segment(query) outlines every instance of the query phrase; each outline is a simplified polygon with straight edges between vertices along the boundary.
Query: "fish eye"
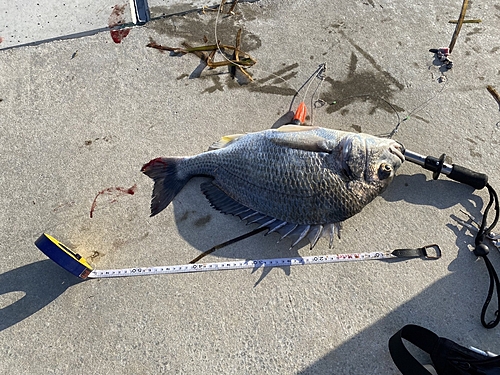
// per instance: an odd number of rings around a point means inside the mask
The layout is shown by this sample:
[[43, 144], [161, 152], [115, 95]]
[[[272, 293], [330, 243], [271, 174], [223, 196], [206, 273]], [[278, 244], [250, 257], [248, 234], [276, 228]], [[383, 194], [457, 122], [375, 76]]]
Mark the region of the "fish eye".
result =
[[391, 165], [386, 163], [382, 163], [379, 168], [378, 173], [379, 180], [384, 180], [390, 177], [392, 173], [393, 169]]

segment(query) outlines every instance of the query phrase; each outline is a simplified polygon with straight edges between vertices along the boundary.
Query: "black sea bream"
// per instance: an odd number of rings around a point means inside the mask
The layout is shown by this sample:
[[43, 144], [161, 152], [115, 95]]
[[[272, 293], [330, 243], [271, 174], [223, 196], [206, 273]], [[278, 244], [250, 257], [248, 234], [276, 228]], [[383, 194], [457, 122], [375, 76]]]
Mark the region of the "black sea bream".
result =
[[211, 181], [202, 183], [201, 190], [214, 208], [226, 214], [235, 215], [248, 222], [257, 224], [292, 240], [291, 248], [307, 236], [312, 248], [322, 236], [329, 238], [331, 246], [335, 233], [339, 234], [341, 222], [358, 213], [388, 186], [404, 160], [402, 146], [393, 140], [317, 127], [287, 125], [279, 128], [252, 133], [227, 136], [212, 146], [210, 151], [188, 157], [170, 157], [153, 159], [142, 167], [142, 171], [154, 180], [154, 186], [151, 204], [151, 217], [167, 207], [187, 182], [194, 176], [211, 176]]

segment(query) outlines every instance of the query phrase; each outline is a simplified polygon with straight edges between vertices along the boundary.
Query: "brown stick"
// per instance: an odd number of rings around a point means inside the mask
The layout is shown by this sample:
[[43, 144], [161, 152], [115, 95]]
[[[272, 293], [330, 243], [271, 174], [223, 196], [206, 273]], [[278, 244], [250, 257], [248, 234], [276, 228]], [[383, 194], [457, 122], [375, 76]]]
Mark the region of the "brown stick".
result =
[[[238, 32], [236, 37], [235, 50], [235, 60], [241, 65], [241, 61], [239, 57], [239, 54], [241, 46], [241, 37], [242, 29], [240, 28]], [[253, 77], [244, 69], [239, 65], [238, 64], [237, 69], [250, 81], [254, 81]], [[257, 62], [253, 60], [254, 63]]]
[[208, 56], [207, 61], [206, 59], [207, 67], [208, 65], [210, 69], [212, 69], [211, 64], [213, 64], [216, 51], [217, 50], [213, 50], [213, 52], [212, 50]]
[[158, 44], [155, 42], [151, 42], [146, 45], [147, 47], [156, 49], [164, 51], [169, 51], [176, 52], [173, 48], [167, 47], [161, 46], [163, 45]]
[[[480, 19], [472, 19], [468, 20], [464, 20], [463, 23], [480, 23], [483, 21]], [[449, 20], [448, 23], [455, 24], [456, 24], [460, 21], [456, 20]]]
[[497, 90], [495, 90], [490, 84], [489, 86], [488, 84], [487, 89], [496, 101], [500, 107], [500, 95]]
[[193, 53], [202, 60], [206, 62], [209, 56], [200, 49], [195, 48], [197, 47], [192, 47], [192, 46], [185, 42], [182, 43], [182, 45], [187, 48], [185, 49], [186, 53], [191, 52], [189, 53]]
[[[235, 44], [235, 48], [233, 52], [232, 59], [237, 62], [239, 62], [239, 50], [241, 42], [241, 33], [242, 29], [240, 28], [237, 33]], [[236, 73], [236, 65], [232, 64], [229, 69], [230, 71], [231, 78], [234, 78]], [[240, 66], [239, 69], [241, 70]]]
[[241, 44], [241, 37], [242, 29], [240, 28], [237, 33], [236, 37], [234, 53], [234, 60], [239, 61], [239, 55]]
[[234, 14], [234, 9], [235, 9], [237, 4], [239, 0], [234, 0], [228, 12], [228, 14]]
[[246, 60], [242, 61], [237, 61], [230, 59], [222, 61], [214, 62], [207, 61], [207, 65], [211, 68], [221, 67], [223, 66], [234, 65], [239, 66], [237, 65], [249, 66], [247, 67], [253, 66], [255, 62]]
[[[148, 44], [145, 46], [152, 48], [169, 51], [176, 53], [193, 53], [207, 51], [213, 51], [218, 49], [218, 48], [231, 50], [235, 50], [236, 47], [222, 44], [218, 45], [209, 45], [194, 47], [187, 47], [188, 44], [184, 42], [183, 45], [186, 46], [187, 48], [177, 48], [165, 46], [153, 42]], [[246, 53], [238, 49], [238, 54], [242, 54], [244, 56], [244, 60], [239, 60], [242, 65], [250, 66], [256, 63], [256, 60]]]
[[461, 12], [452, 38], [451, 42], [449, 46], [449, 53], [451, 54], [452, 51], [454, 47], [463, 23], [464, 21], [465, 15], [467, 8], [468, 4], [468, 0], [464, 0], [462, 6]]

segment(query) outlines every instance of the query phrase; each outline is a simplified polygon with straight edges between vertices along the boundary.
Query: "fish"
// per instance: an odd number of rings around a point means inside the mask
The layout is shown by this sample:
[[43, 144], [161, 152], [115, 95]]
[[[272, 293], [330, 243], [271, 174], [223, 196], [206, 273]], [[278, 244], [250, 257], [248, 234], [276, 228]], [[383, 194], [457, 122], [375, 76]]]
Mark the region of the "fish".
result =
[[328, 238], [331, 249], [335, 235], [339, 238], [342, 222], [358, 213], [389, 186], [397, 170], [405, 160], [403, 146], [394, 140], [361, 133], [353, 133], [318, 127], [286, 125], [279, 128], [250, 133], [225, 136], [211, 146], [208, 151], [193, 156], [156, 158], [143, 165], [141, 171], [154, 181], [151, 203], [151, 216], [155, 216], [167, 207], [190, 179], [196, 176], [203, 176], [211, 178], [199, 186], [213, 208], [225, 214], [231, 214], [250, 224], [258, 224], [260, 228], [268, 229], [266, 235], [275, 232], [281, 236], [278, 242], [285, 238], [291, 239], [291, 249], [307, 236], [311, 250], [322, 237]]

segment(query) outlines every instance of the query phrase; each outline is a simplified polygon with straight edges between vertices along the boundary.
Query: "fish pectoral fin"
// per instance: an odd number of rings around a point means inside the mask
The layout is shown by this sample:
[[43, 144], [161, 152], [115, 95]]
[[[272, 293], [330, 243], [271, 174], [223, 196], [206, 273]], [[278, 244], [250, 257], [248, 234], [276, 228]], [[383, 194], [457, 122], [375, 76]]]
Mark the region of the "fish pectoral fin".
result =
[[285, 136], [269, 139], [274, 143], [279, 146], [302, 150], [306, 151], [317, 152], [322, 152], [331, 153], [334, 149], [334, 143], [322, 137], [315, 135], [310, 134], [292, 133], [287, 134], [283, 134]]
[[221, 137], [222, 138], [218, 141], [214, 143], [209, 147], [209, 151], [210, 151], [226, 147], [227, 146], [240, 138], [246, 134], [232, 134], [234, 135], [229, 135]]

